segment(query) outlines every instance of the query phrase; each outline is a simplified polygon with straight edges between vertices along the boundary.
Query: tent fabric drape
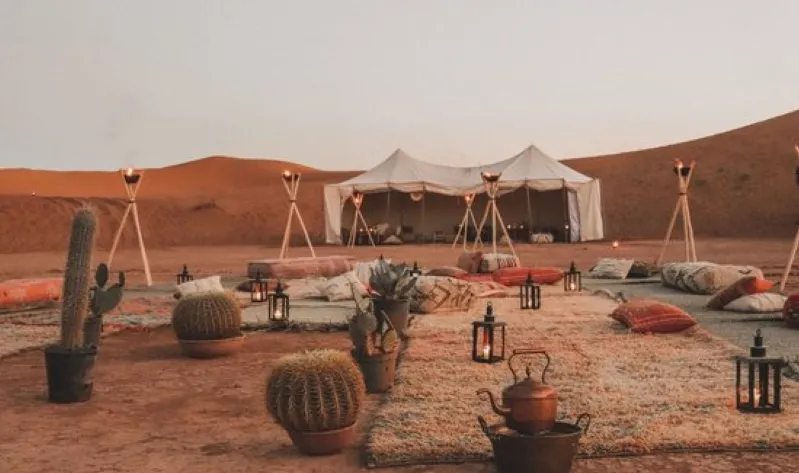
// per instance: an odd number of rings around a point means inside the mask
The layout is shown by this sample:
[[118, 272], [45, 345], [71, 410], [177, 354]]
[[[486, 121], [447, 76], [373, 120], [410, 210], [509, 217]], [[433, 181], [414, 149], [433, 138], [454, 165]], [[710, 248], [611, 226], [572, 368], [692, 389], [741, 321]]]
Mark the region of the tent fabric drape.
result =
[[[394, 191], [405, 193], [424, 192], [423, 201], [407, 205], [423, 205], [426, 223], [438, 221], [439, 214], [426, 215], [435, 209], [441, 214], [449, 216], [447, 209], [451, 210], [451, 220], [460, 220], [459, 199], [431, 200], [433, 195], [459, 197], [468, 193], [483, 194], [485, 190], [481, 176], [482, 171], [502, 173], [498, 198], [501, 206], [504, 197], [522, 188], [528, 197], [533, 190], [546, 207], [551, 206], [550, 198], [546, 197], [550, 191], [566, 191], [567, 199], [561, 198], [559, 203], [561, 218], [566, 218], [572, 242], [602, 239], [604, 235], [601, 207], [601, 195], [599, 181], [584, 175], [545, 154], [534, 146], [530, 146], [515, 156], [489, 165], [462, 168], [435, 164], [415, 159], [399, 149], [373, 168], [344, 182], [325, 186], [324, 193], [326, 240], [329, 244], [341, 243], [342, 216], [348, 199], [355, 191], [367, 194], [386, 194], [379, 201], [381, 205], [380, 213], [384, 213], [389, 204], [388, 197]], [[394, 209], [401, 210], [396, 199], [391, 199], [392, 214]], [[364, 207], [368, 206], [372, 196], [366, 196]], [[537, 197], [536, 210], [540, 206]]]

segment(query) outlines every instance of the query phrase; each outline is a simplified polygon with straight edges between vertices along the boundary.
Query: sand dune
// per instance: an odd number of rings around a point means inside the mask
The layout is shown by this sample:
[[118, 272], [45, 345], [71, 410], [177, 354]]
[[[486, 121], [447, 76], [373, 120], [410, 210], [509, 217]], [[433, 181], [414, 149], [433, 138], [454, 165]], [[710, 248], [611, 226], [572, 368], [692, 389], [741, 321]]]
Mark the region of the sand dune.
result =
[[[793, 208], [799, 198], [793, 175], [795, 156], [793, 142], [799, 142], [799, 110], [775, 118], [710, 137], [664, 147], [615, 155], [567, 160], [567, 165], [602, 180], [608, 238], [662, 238], [677, 197], [676, 181], [670, 167], [673, 158], [698, 161], [690, 198], [696, 236], [757, 237], [787, 237], [793, 235], [799, 215]], [[319, 240], [323, 232], [322, 185], [350, 178], [358, 172], [328, 172], [282, 161], [214, 156], [169, 167], [147, 170], [139, 197], [143, 231], [148, 246], [274, 244], [280, 240], [288, 208], [279, 175], [284, 168], [304, 173], [298, 203], [311, 233]], [[98, 209], [101, 219], [100, 246], [108, 247], [125, 206], [124, 193], [118, 172], [65, 172], [19, 169], [0, 170], [0, 215], [2, 222], [0, 253], [59, 250], [65, 246], [70, 218], [76, 207], [88, 201]], [[123, 236], [122, 247], [136, 244], [132, 225]]]

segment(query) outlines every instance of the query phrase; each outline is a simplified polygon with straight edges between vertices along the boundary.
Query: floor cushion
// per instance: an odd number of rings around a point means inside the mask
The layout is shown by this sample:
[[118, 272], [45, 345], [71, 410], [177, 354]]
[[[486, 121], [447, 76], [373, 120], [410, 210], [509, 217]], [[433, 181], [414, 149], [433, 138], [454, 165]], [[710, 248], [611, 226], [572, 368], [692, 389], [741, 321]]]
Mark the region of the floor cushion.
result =
[[329, 279], [319, 287], [322, 296], [331, 302], [336, 302], [353, 299], [354, 295], [358, 297], [365, 297], [367, 294], [367, 290], [363, 283], [359, 280], [354, 271], [351, 271]]
[[221, 276], [217, 275], [181, 283], [176, 286], [175, 298], [179, 298], [191, 295], [213, 293], [223, 293], [225, 290], [221, 283]]
[[634, 259], [601, 258], [596, 265], [589, 270], [586, 274], [586, 278], [603, 279], [626, 279], [634, 263]]
[[507, 297], [513, 294], [509, 293], [508, 287], [492, 280], [493, 281], [470, 281], [473, 290], [478, 298], [494, 297], [501, 298]]
[[626, 278], [648, 278], [653, 276], [659, 273], [660, 269], [655, 265], [651, 263], [639, 260], [635, 260], [628, 273]]
[[[307, 299], [324, 299], [322, 292], [323, 285], [327, 284], [328, 279], [319, 277], [312, 277], [297, 280], [293, 280], [290, 284], [281, 281], [281, 284], [284, 288], [285, 292], [292, 300]], [[269, 288], [273, 289], [275, 286], [270, 283]]]
[[492, 274], [472, 273], [465, 273], [460, 275], [456, 276], [456, 278], [462, 280], [472, 282], [494, 282], [494, 278]]
[[542, 267], [513, 267], [509, 268], [502, 268], [492, 272], [493, 280], [505, 286], [513, 287], [523, 285], [527, 279], [528, 274], [532, 276], [536, 284], [553, 284], [559, 281], [563, 278], [563, 272], [560, 268]]
[[799, 293], [789, 294], [783, 306], [783, 319], [790, 328], [799, 328]]
[[403, 241], [396, 235], [391, 235], [387, 237], [382, 241], [382, 244], [389, 245], [402, 245]]
[[760, 269], [750, 266], [721, 265], [708, 262], [693, 262], [691, 263], [669, 263], [664, 266], [661, 273], [661, 280], [664, 285], [695, 294], [713, 294], [734, 283], [742, 277], [755, 276], [762, 279], [764, 275]]
[[549, 233], [533, 233], [530, 238], [531, 243], [541, 244], [550, 243], [554, 243], [554, 238], [553, 234]]
[[456, 266], [462, 269], [468, 273], [477, 273], [480, 267], [482, 256], [482, 252], [478, 251], [476, 252], [465, 252], [460, 255], [457, 262]]
[[[469, 282], [460, 279], [442, 276], [430, 276], [425, 275], [414, 278], [403, 278], [398, 284], [398, 290], [403, 291], [407, 290], [411, 300], [410, 305], [411, 312], [424, 314], [447, 311], [460, 311], [469, 310], [476, 301], [477, 297], [472, 286]], [[412, 289], [407, 289], [406, 284], [413, 284]]]
[[771, 289], [773, 285], [771, 282], [754, 276], [748, 276], [742, 278], [718, 292], [708, 301], [707, 306], [709, 309], [718, 310], [726, 309], [726, 306], [739, 298], [747, 295], [765, 293]]
[[698, 324], [695, 319], [677, 306], [652, 300], [637, 300], [621, 304], [609, 316], [628, 327], [633, 333], [668, 333], [679, 332]]
[[781, 312], [784, 308], [787, 297], [781, 294], [773, 293], [757, 293], [755, 294], [747, 294], [736, 299], [724, 306], [724, 310], [729, 311], [747, 313], [764, 313]]
[[516, 257], [512, 254], [496, 253], [483, 253], [478, 271], [481, 273], [492, 273], [498, 269], [518, 266]]
[[21, 308], [28, 308], [48, 306], [60, 300], [62, 293], [63, 278], [57, 278], [29, 279], [16, 279], [0, 282], [0, 310], [7, 310]]
[[463, 269], [456, 266], [441, 266], [430, 269], [424, 275], [435, 276], [457, 277], [468, 272]]
[[353, 269], [352, 258], [347, 256], [332, 256], [305, 257], [278, 259], [267, 259], [248, 262], [247, 273], [248, 278], [254, 278], [259, 270], [263, 278], [288, 279], [298, 279], [316, 276], [329, 277], [334, 277], [349, 271]]

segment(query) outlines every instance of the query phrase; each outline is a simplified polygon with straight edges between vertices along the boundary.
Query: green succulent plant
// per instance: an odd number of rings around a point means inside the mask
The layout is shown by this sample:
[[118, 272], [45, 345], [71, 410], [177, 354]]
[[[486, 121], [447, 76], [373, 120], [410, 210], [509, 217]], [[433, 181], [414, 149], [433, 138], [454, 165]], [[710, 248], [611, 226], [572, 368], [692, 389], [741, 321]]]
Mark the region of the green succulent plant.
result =
[[[370, 268], [370, 278], [369, 282], [371, 290], [380, 298], [391, 300], [402, 299], [407, 298], [415, 285], [416, 276], [409, 276], [409, 272], [410, 268], [405, 264], [392, 264], [381, 258]], [[409, 277], [413, 282], [400, 285], [399, 282]]]

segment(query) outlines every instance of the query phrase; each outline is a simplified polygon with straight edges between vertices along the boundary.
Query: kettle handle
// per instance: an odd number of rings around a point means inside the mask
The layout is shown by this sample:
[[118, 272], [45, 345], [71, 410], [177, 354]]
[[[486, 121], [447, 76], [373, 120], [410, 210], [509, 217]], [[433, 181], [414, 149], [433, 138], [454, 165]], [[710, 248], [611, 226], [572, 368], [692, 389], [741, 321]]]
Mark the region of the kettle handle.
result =
[[[548, 369], [551, 363], [551, 359], [547, 352], [543, 349], [537, 348], [524, 348], [520, 349], [514, 349], [513, 352], [508, 359], [508, 366], [513, 376], [515, 384], [519, 381], [517, 373], [512, 364], [513, 358], [518, 355], [543, 354], [547, 361], [545, 366], [542, 371], [541, 382], [546, 384], [545, 377]], [[526, 373], [529, 378], [530, 375], [530, 364], [526, 363]]]

